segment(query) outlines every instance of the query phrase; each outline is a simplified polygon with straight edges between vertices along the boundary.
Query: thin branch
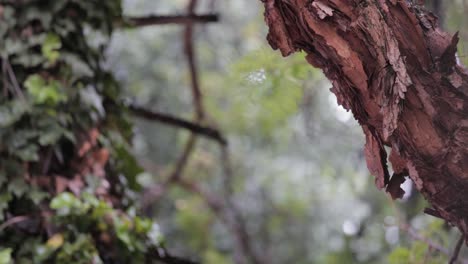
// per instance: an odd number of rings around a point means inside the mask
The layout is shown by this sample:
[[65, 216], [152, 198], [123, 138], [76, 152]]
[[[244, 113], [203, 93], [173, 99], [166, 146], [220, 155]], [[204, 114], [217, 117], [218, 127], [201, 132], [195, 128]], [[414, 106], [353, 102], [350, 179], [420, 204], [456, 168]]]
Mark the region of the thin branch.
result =
[[462, 246], [465, 238], [464, 234], [463, 233], [458, 241], [451, 258], [449, 262], [449, 264], [453, 264], [456, 263], [457, 260]]
[[239, 249], [241, 249], [246, 258], [250, 259], [250, 263], [269, 263], [265, 260], [265, 256], [260, 256], [254, 249], [251, 243], [251, 239], [246, 225], [246, 222], [242, 214], [238, 209], [235, 203], [232, 198], [233, 194], [233, 186], [232, 182], [233, 176], [232, 169], [229, 152], [228, 148], [221, 146], [221, 160], [224, 177], [224, 190], [223, 192], [226, 203], [227, 208], [230, 209], [232, 224], [238, 245]]
[[29, 219], [29, 217], [27, 216], [16, 216], [7, 220], [7, 221], [0, 225], [0, 231], [4, 230], [5, 229], [10, 226], [17, 224], [21, 222], [23, 222]]
[[150, 250], [146, 256], [146, 258], [145, 263], [149, 264], [154, 262], [155, 259], [164, 263], [169, 264], [198, 264], [198, 262], [183, 258], [174, 256], [170, 254], [169, 253], [165, 248], [155, 248]]
[[196, 136], [193, 134], [191, 134], [184, 148], [184, 150], [182, 154], [177, 162], [174, 170], [169, 177], [167, 181], [168, 183], [173, 182], [179, 180], [181, 175], [182, 175], [184, 170], [188, 163], [189, 158], [195, 147], [196, 141]]
[[9, 85], [8, 82], [6, 60], [2, 59], [2, 72], [3, 90], [3, 94], [5, 98], [8, 96]]
[[25, 97], [21, 90], [20, 86], [18, 82], [15, 74], [12, 67], [7, 58], [5, 58], [3, 59], [5, 63], [4, 65], [6, 68], [7, 72], [12, 84], [14, 91], [12, 92], [16, 92], [16, 93], [20, 98], [24, 100], [25, 98]]
[[200, 125], [184, 119], [180, 118], [167, 114], [156, 112], [134, 105], [129, 105], [128, 107], [131, 112], [135, 115], [142, 118], [156, 121], [172, 126], [183, 128], [188, 130], [193, 133], [212, 139], [216, 141], [222, 145], [226, 145], [227, 141], [223, 135], [216, 129], [209, 127]]
[[[427, 238], [420, 234], [408, 224], [400, 224], [399, 226], [401, 230], [406, 231], [409, 235], [411, 237], [416, 240], [418, 240], [425, 243], [426, 244], [431, 248], [436, 250], [445, 255], [452, 258], [457, 254], [457, 259], [458, 257], [459, 248], [457, 252], [458, 244], [454, 252], [454, 254], [451, 254], [449, 250], [438, 243], [428, 238]], [[455, 262], [448, 262], [451, 263], [457, 263], [468, 264], [468, 260], [455, 260]], [[461, 239], [462, 243], [464, 239]], [[460, 243], [459, 239], [458, 243]]]
[[194, 182], [189, 181], [185, 179], [180, 178], [174, 183], [176, 184], [181, 187], [182, 187], [186, 190], [191, 192], [199, 196], [204, 200], [206, 204], [221, 221], [226, 222], [227, 222], [225, 218], [222, 213], [223, 209], [223, 205], [222, 200], [218, 197], [217, 197], [212, 194], [210, 194], [204, 190], [198, 185]]
[[[204, 110], [201, 101], [201, 93], [199, 88], [198, 79], [195, 62], [193, 48], [193, 43], [192, 32], [193, 24], [191, 21], [187, 24], [184, 36], [184, 50], [187, 58], [187, 62], [190, 70], [191, 83], [192, 99], [195, 109], [195, 119], [198, 123], [204, 118]], [[173, 171], [166, 180], [162, 190], [165, 191], [168, 185], [181, 180], [181, 176], [185, 167], [186, 167], [190, 157], [194, 149], [197, 135], [192, 132], [185, 146], [183, 152], [179, 158]], [[190, 0], [187, 9], [189, 15], [193, 15], [198, 0]], [[153, 189], [157, 187], [156, 186], [151, 187], [145, 192], [144, 197], [152, 198]], [[151, 201], [146, 201], [147, 205], [149, 205]]]
[[419, 233], [413, 228], [410, 225], [406, 224], [400, 224], [400, 229], [401, 229], [409, 234], [409, 236], [416, 240], [421, 241], [428, 245], [429, 247], [434, 249], [444, 254], [445, 255], [450, 256], [450, 254], [449, 250], [432, 240], [423, 236]]
[[[198, 70], [197, 68], [195, 50], [193, 46], [193, 28], [194, 24], [192, 22], [187, 24], [184, 34], [184, 49], [190, 73], [193, 103], [195, 108], [196, 117], [198, 121], [203, 120], [204, 116], [204, 112], [202, 98], [202, 94], [199, 83], [198, 74]], [[187, 10], [190, 15], [194, 14], [195, 8], [198, 1], [196, 0], [190, 0]]]
[[157, 200], [160, 196], [164, 194], [168, 188], [168, 186], [172, 184], [181, 182], [181, 176], [188, 164], [189, 159], [195, 147], [197, 138], [196, 134], [192, 133], [186, 143], [183, 151], [181, 155], [178, 159], [173, 170], [167, 178], [162, 186], [158, 185], [154, 185], [149, 188], [144, 192], [143, 197], [145, 197], [145, 202], [144, 200], [143, 208], [147, 208], [151, 203], [151, 201]]
[[211, 23], [219, 21], [219, 14], [209, 14], [201, 15], [189, 14], [187, 15], [173, 15], [169, 16], [161, 15], [155, 15], [143, 17], [129, 17], [125, 18], [125, 21], [129, 21], [130, 27], [139, 27], [156, 25], [179, 24], [202, 23]]
[[[176, 164], [175, 168], [166, 181], [162, 186], [150, 187], [144, 194], [146, 205], [149, 205], [149, 198], [153, 195], [159, 196], [166, 191], [170, 184], [176, 184], [181, 187], [200, 196], [217, 217], [230, 229], [235, 238], [237, 252], [236, 257], [237, 263], [242, 263], [248, 259], [250, 263], [266, 263], [256, 253], [250, 242], [251, 242], [242, 214], [238, 211], [232, 199], [232, 176], [226, 144], [221, 144], [222, 160], [225, 179], [225, 196], [223, 200], [208, 193], [195, 183], [181, 177], [195, 146], [197, 135], [193, 130], [186, 144], [183, 152]], [[194, 20], [187, 22], [184, 33], [184, 49], [190, 73], [192, 96], [193, 103], [195, 111], [195, 118], [196, 122], [200, 122], [205, 118], [205, 114], [202, 100], [203, 96], [200, 88], [197, 67], [193, 36]], [[197, 0], [190, 0], [187, 9], [189, 16], [194, 15]], [[149, 113], [139, 111], [139, 113]]]

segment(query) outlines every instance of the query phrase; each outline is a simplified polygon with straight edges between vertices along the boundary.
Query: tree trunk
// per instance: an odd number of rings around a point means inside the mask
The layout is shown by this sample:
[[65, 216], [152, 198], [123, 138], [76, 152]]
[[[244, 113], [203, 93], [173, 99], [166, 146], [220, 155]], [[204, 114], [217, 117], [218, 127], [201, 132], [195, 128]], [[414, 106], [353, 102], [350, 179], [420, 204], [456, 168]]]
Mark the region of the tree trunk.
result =
[[[269, 27], [268, 41], [274, 49], [279, 49], [284, 57], [298, 51], [305, 51], [307, 62], [322, 69], [333, 85], [332, 91], [337, 97], [339, 103], [352, 112], [362, 127], [366, 137], [365, 153], [369, 170], [375, 175], [377, 187], [384, 188], [395, 198], [401, 197], [404, 193], [400, 186], [405, 176], [409, 176], [423, 195], [433, 206], [432, 213], [455, 225], [466, 235], [468, 231], [468, 88], [468, 75], [464, 67], [458, 64], [456, 56], [457, 34], [452, 36], [439, 30], [435, 16], [409, 1], [385, 0], [264, 0], [266, 21]], [[386, 145], [391, 149], [389, 159], [393, 167], [393, 174], [391, 178], [387, 165]]]

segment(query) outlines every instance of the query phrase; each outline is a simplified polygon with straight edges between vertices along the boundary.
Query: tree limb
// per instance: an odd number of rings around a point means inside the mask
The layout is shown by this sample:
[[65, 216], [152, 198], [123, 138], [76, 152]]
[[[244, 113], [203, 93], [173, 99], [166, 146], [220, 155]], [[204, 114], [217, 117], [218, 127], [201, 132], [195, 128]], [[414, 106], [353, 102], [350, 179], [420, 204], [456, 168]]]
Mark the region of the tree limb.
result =
[[149, 110], [139, 106], [135, 105], [129, 105], [128, 108], [135, 116], [149, 120], [157, 121], [170, 126], [179, 127], [188, 130], [193, 133], [212, 139], [216, 141], [222, 145], [227, 145], [227, 140], [217, 129], [201, 125], [190, 121], [167, 114], [162, 113]]
[[[189, 22], [186, 26], [184, 33], [184, 52], [186, 56], [190, 74], [191, 85], [192, 91], [193, 105], [194, 103], [196, 117], [198, 121], [203, 120], [205, 115], [204, 110], [202, 99], [202, 94], [199, 83], [198, 72], [198, 67], [197, 69], [195, 50], [193, 46], [193, 22]], [[188, 10], [187, 10], [190, 15], [194, 15], [195, 8], [198, 2], [197, 0], [191, 0], [188, 6]]]
[[207, 23], [218, 22], [219, 18], [218, 14], [211, 14], [201, 15], [190, 14], [186, 15], [167, 15], [169, 16], [161, 15], [155, 15], [143, 17], [128, 17], [124, 20], [129, 22], [130, 27], [140, 27], [156, 25], [179, 24], [202, 23]]

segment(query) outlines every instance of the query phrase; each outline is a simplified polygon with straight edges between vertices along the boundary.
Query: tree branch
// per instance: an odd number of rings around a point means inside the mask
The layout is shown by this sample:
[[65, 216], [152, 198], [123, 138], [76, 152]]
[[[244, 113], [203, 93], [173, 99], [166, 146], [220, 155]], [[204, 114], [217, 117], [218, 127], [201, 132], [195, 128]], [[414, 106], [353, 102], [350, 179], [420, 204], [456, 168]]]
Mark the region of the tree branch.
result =
[[167, 125], [178, 127], [188, 130], [193, 133], [197, 134], [216, 141], [222, 145], [227, 145], [227, 141], [225, 137], [216, 129], [209, 127], [197, 124], [190, 121], [167, 114], [152, 111], [139, 106], [133, 105], [129, 105], [128, 108], [135, 116], [149, 120], [157, 121]]
[[[204, 117], [204, 111], [202, 99], [202, 94], [199, 83], [198, 72], [198, 67], [197, 69], [195, 50], [193, 46], [193, 22], [189, 22], [186, 26], [184, 33], [184, 51], [186, 56], [190, 74], [193, 102], [195, 109], [196, 117], [200, 122]], [[197, 0], [190, 0], [187, 10], [190, 15], [194, 15], [195, 8], [198, 2]]]
[[233, 200], [232, 197], [234, 192], [232, 182], [233, 176], [230, 158], [229, 151], [227, 147], [221, 147], [221, 165], [223, 170], [224, 182], [223, 186], [224, 188], [223, 192], [226, 205], [227, 209], [229, 209], [233, 228], [237, 239], [238, 246], [246, 256], [245, 257], [249, 259], [250, 263], [270, 263], [265, 259], [268, 258], [264, 255], [262, 256], [257, 253], [252, 245], [252, 241], [249, 233], [247, 228], [245, 219]]
[[202, 23], [207, 23], [218, 22], [219, 18], [218, 14], [209, 14], [201, 15], [189, 14], [187, 15], [174, 15], [170, 16], [160, 15], [155, 15], [143, 17], [129, 17], [125, 18], [125, 21], [129, 21], [130, 27], [139, 27], [156, 25], [179, 24]]
[[449, 264], [453, 264], [456, 263], [457, 260], [462, 246], [463, 244], [464, 239], [464, 235], [463, 233], [458, 241], [451, 258], [449, 262]]
[[25, 221], [30, 219], [30, 217], [28, 216], [16, 216], [9, 219], [0, 225], [0, 233], [4, 229], [8, 227]]
[[451, 257], [451, 259], [449, 263], [457, 263], [468, 264], [468, 260], [458, 260], [457, 262], [458, 256], [458, 254], [460, 250], [463, 239], [463, 234], [462, 237], [458, 242], [453, 254], [450, 254], [449, 250], [436, 242], [420, 234], [413, 228], [408, 224], [404, 223], [403, 223], [399, 225], [400, 229], [404, 231], [411, 237], [416, 240], [418, 240], [425, 243], [426, 244], [431, 248], [432, 248], [449, 257]]

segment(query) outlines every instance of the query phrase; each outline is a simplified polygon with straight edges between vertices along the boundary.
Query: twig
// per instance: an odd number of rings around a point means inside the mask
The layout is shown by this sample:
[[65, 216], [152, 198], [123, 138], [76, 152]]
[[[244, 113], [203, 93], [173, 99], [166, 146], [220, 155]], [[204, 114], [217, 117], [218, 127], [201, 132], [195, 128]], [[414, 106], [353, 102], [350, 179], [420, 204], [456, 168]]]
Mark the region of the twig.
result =
[[222, 214], [223, 205], [220, 198], [217, 197], [212, 194], [210, 194], [202, 189], [201, 187], [194, 182], [189, 181], [185, 179], [179, 178], [175, 183], [179, 186], [191, 192], [196, 194], [202, 198], [208, 206], [213, 212], [216, 215], [223, 221], [226, 222], [225, 216], [224, 218]]
[[164, 263], [169, 264], [197, 264], [199, 263], [188, 259], [187, 259], [179, 257], [173, 256], [164, 248], [155, 248], [150, 250], [146, 256], [146, 258], [145, 263], [149, 264], [154, 262], [155, 259]]
[[179, 180], [188, 162], [190, 156], [194, 149], [196, 142], [196, 136], [192, 134], [189, 138], [184, 148], [184, 150], [182, 154], [176, 164], [176, 166], [174, 170], [169, 177], [167, 181], [168, 183], [173, 182]]
[[250, 236], [247, 229], [246, 222], [243, 216], [232, 199], [233, 191], [233, 186], [232, 181], [233, 177], [232, 170], [228, 148], [221, 146], [221, 158], [222, 166], [224, 177], [224, 196], [226, 203], [227, 208], [230, 209], [233, 229], [236, 236], [237, 243], [240, 250], [242, 250], [243, 254], [247, 259], [248, 257], [250, 263], [267, 263], [264, 258], [257, 254], [257, 253], [252, 246]]
[[1, 231], [8, 227], [27, 220], [30, 218], [27, 216], [16, 216], [7, 220], [7, 221], [0, 225], [0, 231]]
[[177, 24], [203, 23], [219, 22], [219, 18], [218, 14], [209, 14], [201, 15], [189, 14], [187, 15], [177, 15], [169, 16], [159, 15], [155, 15], [143, 17], [128, 17], [124, 20], [129, 22], [131, 27], [139, 27], [156, 25]]
[[[202, 94], [199, 85], [198, 73], [195, 56], [195, 51], [193, 45], [193, 22], [187, 24], [184, 34], [184, 49], [188, 64], [190, 72], [193, 103], [195, 108], [196, 117], [200, 122], [204, 117], [204, 112], [202, 98]], [[190, 0], [188, 7], [188, 12], [190, 15], [194, 14], [195, 8], [198, 1], [196, 0]]]
[[47, 152], [45, 159], [45, 161], [43, 161], [42, 172], [43, 175], [48, 175], [48, 172], [50, 168], [51, 162], [53, 155], [54, 152], [52, 147], [48, 149]]
[[11, 65], [8, 60], [9, 59], [4, 58], [5, 64], [9, 77], [14, 88], [17, 94], [21, 99], [25, 99], [25, 97], [21, 90], [20, 86], [18, 82], [15, 74]]
[[5, 98], [8, 96], [9, 84], [8, 85], [7, 75], [7, 71], [6, 60], [4, 59], [2, 59], [2, 72], [3, 90], [3, 94]]
[[437, 243], [425, 237], [420, 234], [410, 226], [407, 224], [400, 224], [400, 229], [401, 229], [407, 232], [413, 239], [421, 241], [428, 245], [430, 247], [444, 254], [445, 255], [450, 256], [450, 254], [449, 250]]
[[212, 139], [216, 141], [222, 145], [226, 145], [227, 141], [221, 133], [216, 129], [209, 127], [200, 125], [184, 119], [180, 118], [167, 114], [156, 112], [134, 105], [129, 105], [128, 107], [131, 112], [136, 116], [150, 120], [153, 120], [169, 125], [186, 129], [193, 133]]
[[[425, 237], [420, 234], [410, 226], [407, 224], [400, 224], [399, 227], [403, 230], [407, 232], [413, 239], [418, 240], [425, 243], [426, 244], [431, 248], [436, 250], [445, 255], [452, 258], [452, 260], [456, 253], [457, 258], [458, 258], [458, 254], [460, 249], [458, 249], [459, 245], [458, 244], [463, 242], [463, 238], [462, 238], [458, 241], [457, 246], [453, 254], [451, 254], [449, 250], [444, 247], [436, 242], [430, 239]], [[468, 260], [461, 259], [463, 260], [458, 260], [458, 262], [464, 264], [468, 264]], [[455, 262], [448, 262], [451, 263], [457, 263], [457, 261], [455, 258]]]
[[193, 151], [195, 147], [197, 136], [192, 133], [186, 143], [183, 151], [180, 157], [179, 157], [173, 170], [162, 185], [153, 185], [145, 190], [143, 194], [144, 200], [142, 204], [143, 211], [147, 211], [148, 208], [151, 204], [151, 202], [156, 200], [164, 194], [171, 184], [178, 183], [182, 182], [181, 176], [188, 163], [190, 156]]
[[452, 256], [449, 262], [449, 264], [453, 264], [456, 263], [457, 260], [462, 246], [465, 238], [464, 234], [462, 234], [456, 245], [456, 246], [452, 254]]
[[[234, 235], [238, 251], [236, 255], [238, 263], [244, 263], [244, 258], [251, 263], [265, 263], [255, 252], [251, 244], [250, 238], [242, 215], [237, 209], [232, 199], [232, 176], [226, 144], [221, 144], [222, 158], [223, 167], [225, 178], [225, 194], [224, 201], [206, 192], [199, 186], [195, 183], [187, 180], [182, 177], [183, 171], [187, 164], [195, 146], [197, 136], [196, 131], [191, 130], [192, 133], [185, 146], [183, 153], [179, 158], [174, 169], [162, 187], [157, 185], [159, 192], [155, 192], [155, 186], [151, 187], [145, 192], [149, 197], [153, 194], [159, 194], [158, 196], [165, 192], [169, 185], [176, 184], [181, 187], [200, 196], [204, 200], [206, 204], [221, 221], [224, 222]], [[197, 123], [201, 121], [205, 118], [205, 114], [202, 100], [203, 98], [199, 83], [195, 52], [193, 41], [193, 36], [194, 20], [190, 20], [186, 22], [184, 34], [184, 49], [190, 73], [192, 96], [193, 103], [195, 111], [195, 119]], [[198, 0], [190, 0], [187, 10], [189, 16], [193, 16]], [[141, 114], [144, 112], [147, 117], [148, 112], [137, 111]], [[145, 199], [146, 204], [149, 205], [148, 200]], [[224, 141], [217, 140], [221, 143]]]

